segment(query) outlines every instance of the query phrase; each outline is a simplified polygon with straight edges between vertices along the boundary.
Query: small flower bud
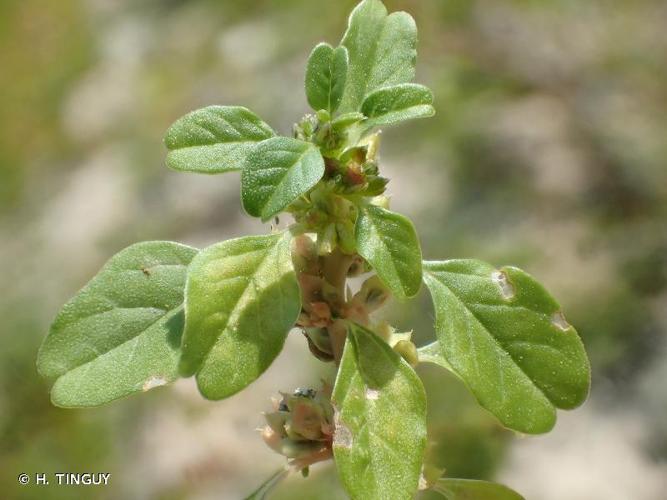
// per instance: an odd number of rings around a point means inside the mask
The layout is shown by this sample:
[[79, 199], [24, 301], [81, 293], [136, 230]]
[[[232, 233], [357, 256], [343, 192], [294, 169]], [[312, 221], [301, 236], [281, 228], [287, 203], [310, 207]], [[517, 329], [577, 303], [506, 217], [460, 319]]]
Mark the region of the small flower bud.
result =
[[287, 416], [287, 407], [285, 406], [285, 410], [281, 410], [274, 412], [264, 414], [264, 417], [268, 425], [274, 432], [279, 434], [284, 437], [284, 427], [286, 422]]
[[368, 149], [367, 146], [360, 146], [354, 147], [348, 149], [341, 155], [340, 159], [341, 163], [345, 164], [352, 163], [360, 164], [364, 163], [367, 159], [367, 153]]
[[263, 429], [261, 434], [264, 441], [269, 447], [278, 453], [282, 453], [282, 442], [283, 438], [280, 434], [275, 432], [271, 427], [268, 426]]
[[290, 459], [303, 459], [320, 451], [324, 447], [322, 443], [315, 441], [295, 441], [287, 439], [283, 439], [280, 444], [280, 449], [279, 453]]
[[418, 355], [416, 347], [411, 341], [405, 340], [399, 340], [393, 348], [395, 352], [396, 352], [412, 366], [416, 366], [418, 363]]
[[331, 118], [330, 113], [326, 110], [322, 109], [324, 110], [318, 110], [316, 114], [318, 121], [322, 123], [329, 122]]
[[330, 458], [333, 435], [333, 410], [330, 400], [329, 388], [325, 386], [320, 392], [310, 388], [298, 388], [291, 394], [283, 394], [277, 410], [264, 415], [268, 425], [262, 429], [262, 437], [269, 447], [288, 458], [299, 470], [316, 462]]
[[356, 305], [363, 305], [369, 313], [373, 312], [382, 306], [390, 296], [389, 290], [381, 281], [377, 275], [370, 278], [363, 283], [360, 291], [353, 297], [352, 302]]

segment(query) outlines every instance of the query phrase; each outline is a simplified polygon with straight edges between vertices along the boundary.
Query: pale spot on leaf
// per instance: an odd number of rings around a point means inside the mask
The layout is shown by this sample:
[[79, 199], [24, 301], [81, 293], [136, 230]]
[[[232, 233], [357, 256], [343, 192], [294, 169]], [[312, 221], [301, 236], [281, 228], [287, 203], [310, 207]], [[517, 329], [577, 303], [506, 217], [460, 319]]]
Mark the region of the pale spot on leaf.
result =
[[564, 331], [572, 326], [568, 323], [563, 314], [562, 311], [558, 311], [552, 315], [551, 321], [553, 325]]
[[492, 279], [499, 287], [501, 291], [502, 295], [505, 300], [511, 300], [515, 295], [515, 290], [513, 286], [509, 281], [506, 274], [501, 271], [497, 271], [491, 274]]
[[340, 414], [337, 409], [334, 409], [334, 427], [335, 429], [333, 437], [333, 446], [336, 447], [351, 448], [353, 441], [353, 437], [351, 432], [347, 426], [343, 423], [340, 417]]
[[431, 486], [427, 480], [422, 472], [420, 475], [418, 485], [418, 490], [421, 491], [429, 489]]
[[371, 400], [377, 400], [379, 397], [379, 391], [369, 388], [366, 391], [366, 399]]
[[142, 390], [145, 392], [152, 389], [156, 387], [162, 386], [167, 384], [167, 380], [162, 377], [158, 376], [152, 376], [143, 383]]

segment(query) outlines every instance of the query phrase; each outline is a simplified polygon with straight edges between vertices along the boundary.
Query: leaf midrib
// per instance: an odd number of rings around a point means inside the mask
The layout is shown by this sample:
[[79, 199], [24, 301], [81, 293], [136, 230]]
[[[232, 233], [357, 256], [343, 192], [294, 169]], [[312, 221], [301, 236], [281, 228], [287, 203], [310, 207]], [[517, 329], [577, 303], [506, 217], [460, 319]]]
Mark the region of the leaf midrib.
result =
[[192, 145], [185, 146], [171, 149], [170, 153], [182, 152], [190, 150], [199, 149], [206, 149], [218, 147], [218, 148], [227, 147], [232, 147], [244, 145], [249, 144], [255, 144], [267, 139], [256, 140], [249, 139], [247, 140], [223, 141], [213, 143]]
[[[312, 149], [310, 145], [306, 145], [301, 153], [300, 151], [297, 159], [289, 167], [282, 169], [285, 173], [279, 179], [278, 183], [274, 184], [274, 187], [271, 193], [267, 198], [266, 202], [261, 206], [262, 217], [268, 217], [264, 212], [267, 206], [273, 206], [278, 189], [283, 187], [285, 178], [295, 169], [297, 165], [300, 165], [303, 159]], [[296, 151], [284, 149], [273, 149], [272, 152], [288, 152], [294, 154]], [[269, 169], [260, 169], [264, 172]], [[281, 167], [268, 167], [276, 169]]]
[[[233, 123], [221, 113], [217, 114], [213, 110], [209, 110], [206, 114], [209, 118], [223, 123], [229, 127], [237, 136], [232, 140], [227, 140], [216, 132], [208, 121], [203, 123], [196, 121], [192, 121], [193, 125], [209, 134], [212, 138], [213, 142], [191, 146], [187, 147], [202, 146], [212, 146], [222, 144], [249, 142], [259, 142], [267, 138], [257, 140], [253, 139], [241, 140], [244, 136], [244, 134], [237, 125]], [[253, 123], [247, 116], [237, 116], [241, 120], [245, 120], [258, 130], [261, 130], [262, 128]], [[245, 111], [242, 107], [234, 110], [235, 111]], [[177, 147], [176, 149], [183, 149]]]

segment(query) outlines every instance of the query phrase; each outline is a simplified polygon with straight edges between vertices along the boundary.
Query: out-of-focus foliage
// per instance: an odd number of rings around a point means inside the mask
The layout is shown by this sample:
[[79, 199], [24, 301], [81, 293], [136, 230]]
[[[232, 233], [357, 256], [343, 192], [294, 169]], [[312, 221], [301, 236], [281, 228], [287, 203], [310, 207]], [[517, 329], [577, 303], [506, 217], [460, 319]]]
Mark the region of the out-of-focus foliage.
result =
[[[301, 89], [309, 49], [322, 40], [334, 44], [355, 0], [327, 1], [295, 0], [224, 1], [7, 0], [0, 4], [0, 268], [2, 274], [0, 376], [0, 485], [3, 498], [242, 498], [281, 464], [251, 432], [270, 392], [318, 379], [311, 366], [296, 365], [306, 341], [291, 333], [282, 369], [258, 381], [252, 400], [240, 396], [215, 405], [198, 402], [187, 384], [92, 411], [54, 409], [34, 366], [36, 350], [59, 306], [117, 250], [139, 240], [174, 239], [200, 246], [245, 233], [264, 233], [267, 227], [242, 223], [237, 179], [185, 175], [165, 169], [162, 138], [169, 124], [185, 112], [211, 103], [247, 105], [284, 134], [308, 107]], [[415, 219], [425, 258], [472, 256], [499, 265], [511, 263], [528, 270], [558, 296], [590, 353], [593, 371], [592, 399], [584, 409], [607, 435], [600, 443], [586, 445], [588, 474], [565, 485], [561, 474], [573, 457], [561, 453], [558, 468], [539, 468], [539, 440], [527, 472], [512, 475], [513, 453], [526, 447], [474, 403], [454, 377], [443, 387], [431, 366], [419, 370], [430, 398], [444, 397], [429, 408], [429, 433], [442, 435], [443, 446], [429, 451], [452, 477], [517, 479], [509, 484], [529, 498], [565, 498], [572, 491], [584, 491], [583, 497], [654, 499], [664, 484], [667, 447], [665, 372], [667, 319], [667, 74], [663, 0], [604, 0], [596, 3], [565, 0], [386, 0], [389, 10], [410, 10], [420, 27], [418, 78], [434, 90], [437, 117], [386, 132], [382, 146], [393, 207]], [[20, 472], [112, 471], [109, 488], [21, 487], [15, 478]], [[335, 475], [326, 468], [313, 468], [312, 479], [291, 478], [277, 490], [277, 498], [335, 498]], [[398, 324], [416, 326], [414, 337], [421, 345], [432, 339], [432, 308], [425, 294], [407, 306], [391, 305]], [[643, 430], [621, 462], [627, 474], [611, 477], [616, 491], [603, 495], [617, 458], [615, 446], [631, 431], [628, 421]], [[555, 429], [561, 441], [588, 435], [586, 427]]]

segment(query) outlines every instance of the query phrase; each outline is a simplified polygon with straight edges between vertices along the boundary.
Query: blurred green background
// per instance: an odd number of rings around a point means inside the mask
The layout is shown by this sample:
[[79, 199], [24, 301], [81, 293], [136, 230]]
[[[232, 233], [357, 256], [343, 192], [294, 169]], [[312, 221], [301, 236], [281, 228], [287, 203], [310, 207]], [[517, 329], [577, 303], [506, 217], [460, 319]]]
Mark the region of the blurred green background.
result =
[[[167, 171], [162, 136], [169, 124], [187, 111], [208, 104], [239, 104], [249, 107], [284, 134], [307, 109], [301, 81], [309, 50], [319, 41], [338, 42], [354, 0], [258, 0], [251, 2], [216, 0], [3, 0], [0, 4], [0, 304], [0, 497], [10, 499], [241, 499], [284, 462], [266, 448], [254, 430], [276, 391], [311, 385], [331, 373], [307, 358], [303, 337], [293, 333], [276, 365], [245, 393], [220, 403], [203, 402], [190, 380], [98, 409], [69, 411], [50, 406], [47, 383], [39, 379], [34, 366], [37, 349], [58, 309], [113, 253], [138, 240], [171, 239], [199, 246], [267, 228], [242, 216], [237, 174], [207, 178]], [[546, 285], [561, 300], [569, 321], [579, 329], [593, 361], [593, 390], [588, 404], [573, 413], [561, 413], [555, 431], [544, 437], [519, 437], [503, 429], [474, 402], [462, 385], [435, 369], [420, 369], [430, 396], [430, 433], [440, 441], [431, 454], [453, 476], [499, 479], [532, 499], [660, 500], [667, 490], [667, 39], [667, 6], [663, 0], [385, 0], [391, 10], [410, 10], [420, 27], [418, 81], [434, 88], [438, 116], [385, 132], [381, 167], [392, 179], [393, 207], [414, 217], [427, 258], [473, 257], [522, 266]], [[314, 468], [310, 478], [293, 477], [276, 491], [275, 498], [344, 498], [330, 467]], [[111, 472], [109, 487], [20, 486], [16, 480], [20, 472]], [[413, 328], [420, 344], [432, 339], [432, 309], [425, 293], [417, 304], [390, 308], [397, 325]]]

